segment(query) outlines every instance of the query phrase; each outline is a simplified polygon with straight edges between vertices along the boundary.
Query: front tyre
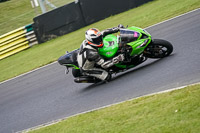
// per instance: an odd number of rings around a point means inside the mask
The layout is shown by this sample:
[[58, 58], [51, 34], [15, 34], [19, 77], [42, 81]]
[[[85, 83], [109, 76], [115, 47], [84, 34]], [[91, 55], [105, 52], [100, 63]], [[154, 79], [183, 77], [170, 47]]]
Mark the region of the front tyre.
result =
[[149, 58], [163, 58], [170, 55], [173, 51], [173, 47], [171, 43], [165, 40], [159, 39], [154, 39], [147, 47], [144, 52], [144, 55]]
[[81, 71], [80, 73], [80, 69], [72, 69], [72, 74], [75, 78], [78, 77], [82, 76]]

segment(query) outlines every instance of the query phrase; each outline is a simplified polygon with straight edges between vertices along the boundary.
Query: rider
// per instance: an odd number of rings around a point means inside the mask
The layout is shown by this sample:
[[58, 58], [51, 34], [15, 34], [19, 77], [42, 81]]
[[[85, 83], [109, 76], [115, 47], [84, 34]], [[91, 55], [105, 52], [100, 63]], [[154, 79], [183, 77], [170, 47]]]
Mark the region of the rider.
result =
[[[104, 37], [109, 34], [116, 33], [118, 32], [120, 28], [124, 28], [124, 26], [120, 24], [118, 27], [114, 27], [109, 29], [107, 29], [101, 32], [97, 29], [96, 28], [92, 28], [86, 31], [85, 36], [86, 39], [82, 42], [77, 58], [79, 67], [84, 75], [89, 76], [95, 77], [101, 80], [109, 81], [111, 78], [111, 74], [110, 74], [105, 70], [108, 68], [124, 60], [124, 56], [123, 54], [119, 54], [119, 55], [107, 61], [106, 61], [100, 56], [98, 52], [98, 48], [102, 48], [104, 44], [103, 43], [103, 37]], [[96, 68], [95, 65], [101, 66], [101, 68]]]

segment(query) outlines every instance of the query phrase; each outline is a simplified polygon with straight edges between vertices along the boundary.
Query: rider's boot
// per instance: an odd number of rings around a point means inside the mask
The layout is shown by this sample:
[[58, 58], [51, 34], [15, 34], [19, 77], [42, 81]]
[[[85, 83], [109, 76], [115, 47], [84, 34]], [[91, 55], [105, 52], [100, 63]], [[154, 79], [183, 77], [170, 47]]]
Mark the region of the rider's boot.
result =
[[104, 81], [108, 82], [111, 81], [112, 77], [112, 76], [109, 72], [108, 75]]

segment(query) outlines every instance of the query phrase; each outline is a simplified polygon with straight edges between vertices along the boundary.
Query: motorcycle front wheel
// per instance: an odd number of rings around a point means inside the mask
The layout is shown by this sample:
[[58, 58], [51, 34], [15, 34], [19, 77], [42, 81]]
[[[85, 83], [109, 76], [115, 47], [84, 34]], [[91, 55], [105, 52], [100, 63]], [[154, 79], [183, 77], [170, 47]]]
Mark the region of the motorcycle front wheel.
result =
[[78, 77], [82, 76], [81, 71], [80, 73], [80, 69], [72, 69], [72, 74], [75, 78]]
[[163, 58], [170, 55], [173, 51], [173, 47], [171, 43], [165, 40], [159, 39], [154, 39], [147, 47], [144, 52], [144, 55], [149, 58]]

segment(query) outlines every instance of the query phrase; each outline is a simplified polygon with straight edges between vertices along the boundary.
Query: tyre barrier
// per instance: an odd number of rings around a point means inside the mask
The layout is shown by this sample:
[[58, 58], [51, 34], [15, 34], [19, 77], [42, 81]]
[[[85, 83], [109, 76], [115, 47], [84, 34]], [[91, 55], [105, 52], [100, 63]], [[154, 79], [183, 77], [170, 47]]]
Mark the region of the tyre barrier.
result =
[[5, 58], [16, 53], [26, 49], [36, 44], [38, 44], [35, 34], [33, 30], [32, 24], [30, 24], [25, 26], [12, 31], [1, 36], [0, 37], [0, 60]]

